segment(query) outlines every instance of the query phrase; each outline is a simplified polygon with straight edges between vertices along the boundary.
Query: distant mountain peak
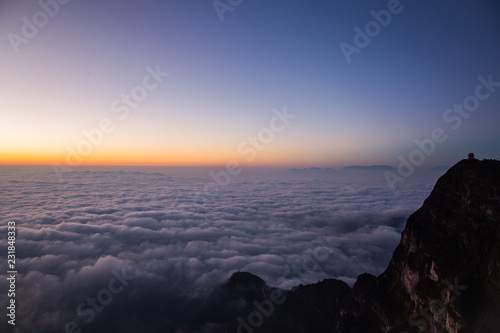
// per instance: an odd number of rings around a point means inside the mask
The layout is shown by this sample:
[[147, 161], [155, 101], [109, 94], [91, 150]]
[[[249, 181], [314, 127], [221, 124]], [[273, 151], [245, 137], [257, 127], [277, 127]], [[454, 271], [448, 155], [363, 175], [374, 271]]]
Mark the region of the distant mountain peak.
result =
[[365, 166], [357, 165], [353, 165], [351, 166], [347, 166], [342, 169], [345, 170], [393, 170], [394, 168], [388, 165], [373, 165]]

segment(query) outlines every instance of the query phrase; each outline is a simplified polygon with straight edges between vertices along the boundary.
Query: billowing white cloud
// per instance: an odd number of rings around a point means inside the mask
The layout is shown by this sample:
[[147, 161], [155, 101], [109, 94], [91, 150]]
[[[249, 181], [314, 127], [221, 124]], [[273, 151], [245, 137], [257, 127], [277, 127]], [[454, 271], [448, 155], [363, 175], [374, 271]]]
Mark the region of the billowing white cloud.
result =
[[[7, 235], [6, 221], [14, 220], [17, 225], [17, 264], [19, 273], [17, 284], [18, 315], [17, 332], [62, 332], [67, 322], [74, 322], [81, 328], [121, 326], [124, 333], [128, 326], [117, 318], [163, 327], [185, 316], [193, 298], [207, 293], [236, 271], [248, 271], [260, 276], [270, 285], [283, 288], [334, 277], [352, 284], [359, 273], [379, 274], [384, 270], [397, 243], [406, 218], [419, 207], [432, 188], [434, 180], [409, 184], [393, 192], [381, 178], [362, 179], [328, 176], [323, 179], [298, 178], [289, 174], [283, 179], [241, 178], [200, 200], [199, 193], [210, 180], [199, 178], [177, 178], [156, 173], [138, 172], [69, 172], [60, 184], [52, 173], [19, 171], [2, 172], [1, 235]], [[113, 301], [95, 310], [95, 319], [90, 314], [91, 305], [85, 305], [89, 297], [106, 301], [105, 295], [112, 295]], [[118, 286], [116, 273], [134, 276], [121, 291], [114, 294], [106, 291]], [[1, 276], [0, 290], [7, 290], [6, 278]], [[6, 237], [2, 237], [0, 245], [4, 247]], [[2, 297], [0, 307], [7, 306]]]

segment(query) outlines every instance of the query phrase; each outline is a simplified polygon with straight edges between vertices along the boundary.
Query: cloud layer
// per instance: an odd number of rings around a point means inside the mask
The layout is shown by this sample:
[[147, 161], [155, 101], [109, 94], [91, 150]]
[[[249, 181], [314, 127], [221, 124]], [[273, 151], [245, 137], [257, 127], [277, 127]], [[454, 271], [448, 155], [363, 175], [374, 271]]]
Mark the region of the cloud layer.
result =
[[[51, 173], [26, 170], [1, 170], [1, 184], [2, 248], [7, 234], [7, 221], [17, 221], [17, 265], [19, 273], [17, 283], [17, 332], [63, 332], [66, 324], [73, 322], [84, 332], [120, 328], [122, 332], [165, 326], [187, 316], [193, 299], [206, 294], [236, 271], [247, 271], [260, 276], [271, 286], [289, 288], [300, 283], [312, 283], [329, 277], [340, 278], [352, 284], [359, 273], [379, 274], [384, 270], [397, 243], [406, 218], [419, 207], [432, 188], [435, 178], [431, 177], [402, 187], [394, 193], [378, 173], [361, 173], [286, 175], [282, 177], [241, 177], [201, 200], [198, 194], [210, 180], [198, 177], [175, 177], [159, 173], [137, 172], [75, 172], [66, 174], [62, 183]], [[113, 300], [101, 307], [93, 308], [87, 300], [94, 298], [106, 303], [111, 294]], [[132, 277], [122, 289], [116, 277], [118, 273]], [[7, 290], [6, 278], [2, 276], [0, 290]], [[2, 297], [0, 307], [7, 306]], [[105, 291], [123, 289], [116, 293]]]

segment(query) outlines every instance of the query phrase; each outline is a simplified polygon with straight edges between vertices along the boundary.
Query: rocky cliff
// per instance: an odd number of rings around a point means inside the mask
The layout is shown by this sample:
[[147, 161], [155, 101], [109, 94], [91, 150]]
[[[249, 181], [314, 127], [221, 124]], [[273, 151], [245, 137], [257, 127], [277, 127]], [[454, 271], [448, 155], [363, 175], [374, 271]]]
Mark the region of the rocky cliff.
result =
[[378, 322], [381, 332], [417, 331], [438, 332], [500, 332], [500, 223], [500, 162], [492, 160], [472, 160], [461, 161], [447, 171], [437, 182], [433, 190], [420, 209], [410, 216], [387, 270], [378, 278], [369, 303], [363, 309], [363, 316], [368, 316], [374, 312], [382, 323]]

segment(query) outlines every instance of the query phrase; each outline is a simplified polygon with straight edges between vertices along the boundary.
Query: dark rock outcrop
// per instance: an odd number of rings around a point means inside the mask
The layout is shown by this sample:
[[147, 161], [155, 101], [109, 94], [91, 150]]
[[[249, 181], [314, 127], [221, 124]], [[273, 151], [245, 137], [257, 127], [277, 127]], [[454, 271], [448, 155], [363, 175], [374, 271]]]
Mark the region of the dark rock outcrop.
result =
[[481, 161], [474, 159], [461, 161], [451, 168], [437, 182], [431, 194], [425, 201], [422, 207], [409, 217], [400, 242], [394, 253], [388, 268], [377, 280], [370, 305], [364, 309], [364, 316], [376, 311], [383, 324], [379, 326], [383, 332], [417, 331], [440, 332], [500, 332], [500, 223], [500, 162], [492, 160]]

